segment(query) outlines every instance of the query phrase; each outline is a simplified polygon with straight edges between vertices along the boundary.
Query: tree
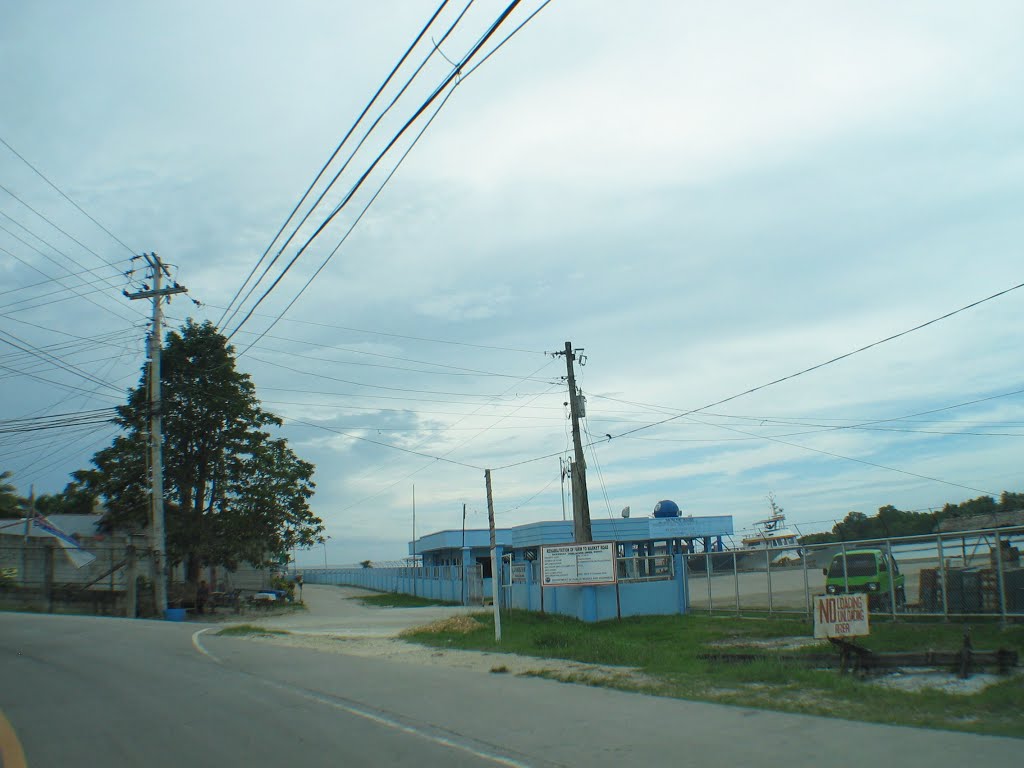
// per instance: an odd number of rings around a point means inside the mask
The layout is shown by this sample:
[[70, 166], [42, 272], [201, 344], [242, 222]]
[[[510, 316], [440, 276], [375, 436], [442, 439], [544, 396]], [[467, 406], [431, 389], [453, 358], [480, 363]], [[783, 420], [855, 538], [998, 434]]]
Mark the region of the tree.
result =
[[96, 497], [86, 489], [79, 482], [70, 482], [61, 493], [53, 494], [44, 494], [36, 499], [36, 512], [47, 516], [57, 514], [94, 514]]
[[17, 490], [15, 486], [7, 481], [11, 478], [12, 473], [8, 471], [0, 472], [0, 518], [18, 518], [22, 516], [24, 511], [25, 503], [24, 499], [17, 495]]
[[[195, 582], [203, 565], [222, 565], [233, 568], [243, 561], [260, 567], [277, 563], [292, 547], [313, 545], [323, 530], [322, 521], [313, 514], [308, 503], [314, 492], [313, 465], [298, 458], [283, 439], [273, 438], [265, 428], [279, 426], [282, 420], [261, 408], [251, 378], [235, 368], [234, 350], [210, 322], [199, 325], [189, 320], [180, 332], [169, 332], [161, 361], [165, 506], [168, 558], [172, 563], [185, 562], [189, 580]], [[109, 527], [145, 528], [150, 511], [147, 454], [148, 402], [145, 371], [138, 387], [130, 392], [127, 404], [119, 408], [116, 421], [126, 432], [92, 458], [94, 468], [74, 474], [87, 491], [105, 499], [104, 523]]]

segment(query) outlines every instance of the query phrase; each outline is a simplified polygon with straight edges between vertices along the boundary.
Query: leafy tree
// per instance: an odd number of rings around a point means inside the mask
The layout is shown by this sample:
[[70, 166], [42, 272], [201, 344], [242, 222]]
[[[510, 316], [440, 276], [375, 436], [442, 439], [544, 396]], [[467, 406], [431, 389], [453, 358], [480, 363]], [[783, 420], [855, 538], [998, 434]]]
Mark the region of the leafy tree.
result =
[[17, 490], [15, 486], [7, 481], [13, 476], [9, 471], [0, 472], [0, 518], [17, 518], [22, 516], [25, 504], [24, 499], [17, 495]]
[[[308, 503], [314, 492], [313, 465], [298, 458], [283, 439], [273, 438], [266, 428], [280, 426], [282, 420], [261, 408], [251, 378], [235, 368], [234, 350], [210, 322], [199, 325], [189, 320], [180, 332], [169, 332], [161, 361], [165, 503], [168, 557], [171, 562], [185, 562], [189, 580], [197, 580], [202, 565], [223, 565], [233, 568], [243, 561], [259, 566], [275, 564], [294, 546], [312, 546], [323, 529], [322, 521], [313, 514]], [[106, 504], [105, 525], [141, 529], [147, 525], [149, 505], [147, 450], [148, 402], [144, 370], [139, 386], [129, 394], [128, 404], [119, 408], [116, 421], [126, 432], [92, 458], [94, 468], [74, 474], [87, 491], [102, 497]]]
[[61, 493], [42, 495], [36, 499], [36, 511], [44, 515], [65, 514], [94, 514], [96, 496], [85, 489], [79, 482], [70, 482]]

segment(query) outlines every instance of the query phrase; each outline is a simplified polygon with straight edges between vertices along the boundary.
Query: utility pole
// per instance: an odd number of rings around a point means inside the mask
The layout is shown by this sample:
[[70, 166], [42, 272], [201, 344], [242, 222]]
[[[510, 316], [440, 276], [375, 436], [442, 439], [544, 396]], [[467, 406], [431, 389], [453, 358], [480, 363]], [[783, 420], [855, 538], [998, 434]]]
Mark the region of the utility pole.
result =
[[492, 602], [493, 606], [496, 642], [501, 642], [501, 622], [499, 602], [499, 573], [497, 565], [495, 524], [490, 469], [485, 469], [486, 494], [488, 509], [488, 517], [490, 537], [490, 548], [492, 592]]
[[565, 341], [565, 350], [554, 355], [564, 355], [566, 359], [570, 409], [575, 460], [571, 467], [572, 475], [574, 531], [576, 544], [593, 541], [586, 477], [586, 466], [581, 439], [579, 422], [580, 414], [580, 394], [576, 385], [573, 362], [577, 360], [576, 353], [584, 351], [580, 349], [573, 350], [571, 342]]
[[161, 383], [162, 320], [162, 300], [172, 295], [187, 292], [186, 288], [175, 283], [170, 287], [162, 287], [163, 276], [170, 277], [170, 272], [155, 253], [141, 255], [148, 264], [153, 285], [151, 289], [125, 295], [132, 300], [151, 298], [153, 303], [152, 326], [149, 339], [150, 351], [149, 376], [150, 441], [151, 467], [151, 523], [150, 530], [153, 570], [154, 599], [158, 617], [162, 619], [167, 606], [167, 587], [164, 557], [165, 553], [165, 535], [162, 446]]

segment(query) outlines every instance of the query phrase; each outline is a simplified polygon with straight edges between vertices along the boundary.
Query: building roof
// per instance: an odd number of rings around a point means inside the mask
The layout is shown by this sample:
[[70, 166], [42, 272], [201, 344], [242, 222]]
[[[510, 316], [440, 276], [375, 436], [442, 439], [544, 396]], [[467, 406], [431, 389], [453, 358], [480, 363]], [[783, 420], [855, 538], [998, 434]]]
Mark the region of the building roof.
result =
[[[652, 517], [592, 519], [593, 540], [628, 542], [661, 541], [672, 539], [697, 539], [731, 535], [733, 531], [732, 515], [656, 518]], [[545, 521], [525, 524], [511, 528], [495, 529], [496, 543], [505, 548], [529, 548], [543, 545], [571, 543], [574, 539], [572, 521]], [[463, 546], [463, 531], [459, 529], [431, 533], [409, 543], [409, 553], [421, 554], [438, 550], [459, 549]], [[465, 546], [473, 548], [488, 548], [490, 544], [489, 530], [484, 529], [465, 530]]]

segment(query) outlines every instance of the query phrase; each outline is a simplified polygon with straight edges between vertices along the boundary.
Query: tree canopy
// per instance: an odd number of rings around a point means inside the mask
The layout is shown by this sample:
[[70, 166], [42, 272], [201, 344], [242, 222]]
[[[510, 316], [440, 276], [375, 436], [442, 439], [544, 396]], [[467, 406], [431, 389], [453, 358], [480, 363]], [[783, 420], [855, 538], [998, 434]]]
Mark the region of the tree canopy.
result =
[[[168, 334], [161, 361], [165, 507], [168, 557], [171, 562], [185, 562], [190, 579], [195, 580], [203, 564], [236, 567], [241, 561], [261, 566], [283, 561], [291, 547], [316, 544], [323, 531], [322, 521], [311, 512], [309, 501], [314, 492], [313, 465], [298, 458], [282, 438], [273, 437], [268, 430], [281, 425], [280, 418], [262, 409], [249, 376], [236, 369], [233, 349], [211, 323], [197, 324], [190, 320], [179, 330]], [[74, 473], [86, 492], [103, 497], [105, 507], [104, 522], [106, 526], [144, 530], [149, 517], [149, 480], [147, 440], [149, 412], [145, 369], [138, 387], [130, 392], [127, 404], [119, 408], [116, 421], [125, 432], [92, 458], [93, 468]]]
[[0, 518], [17, 518], [22, 516], [23, 512], [24, 501], [17, 493], [16, 487], [8, 481], [12, 475], [9, 471], [0, 472]]
[[870, 516], [858, 511], [850, 511], [843, 520], [835, 524], [831, 532], [814, 533], [801, 537], [801, 544], [811, 544], [886, 538], [928, 534], [934, 532], [940, 521], [952, 517], [963, 517], [979, 514], [1016, 511], [1024, 507], [1024, 493], [1003, 492], [998, 501], [991, 496], [983, 496], [956, 504], [946, 503], [941, 510], [917, 511], [902, 511], [891, 505], [880, 507], [876, 515]]

